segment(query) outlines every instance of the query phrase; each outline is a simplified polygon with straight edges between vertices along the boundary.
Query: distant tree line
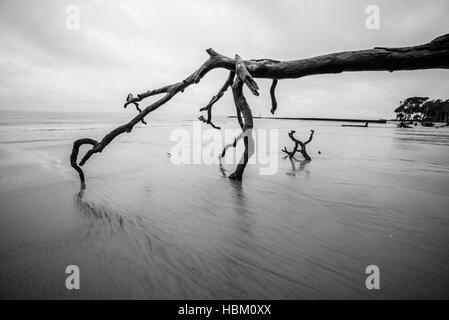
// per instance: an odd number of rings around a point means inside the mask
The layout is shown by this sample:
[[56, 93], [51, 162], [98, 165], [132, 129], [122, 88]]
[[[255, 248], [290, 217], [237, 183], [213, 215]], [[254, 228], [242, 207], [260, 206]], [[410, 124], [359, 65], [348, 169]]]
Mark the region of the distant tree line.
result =
[[416, 121], [443, 122], [449, 123], [449, 100], [435, 99], [437, 100], [431, 100], [427, 97], [410, 97], [401, 102], [400, 106], [394, 110], [397, 120]]

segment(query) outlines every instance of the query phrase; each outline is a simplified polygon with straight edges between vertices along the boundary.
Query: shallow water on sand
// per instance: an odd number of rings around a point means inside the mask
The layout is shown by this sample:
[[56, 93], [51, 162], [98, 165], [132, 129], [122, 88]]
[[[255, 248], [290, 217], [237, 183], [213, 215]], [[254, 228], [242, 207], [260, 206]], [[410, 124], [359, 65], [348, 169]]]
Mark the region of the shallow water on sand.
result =
[[[52, 118], [38, 114], [23, 125], [20, 114], [8, 114], [0, 122], [0, 293], [3, 298], [254, 298], [292, 299], [301, 298], [449, 298], [449, 128], [429, 128], [397, 129], [392, 125], [374, 124], [367, 128], [340, 127], [341, 123], [303, 121], [255, 120], [256, 128], [279, 128], [279, 146], [274, 153], [279, 167], [274, 175], [260, 175], [258, 165], [248, 165], [242, 184], [226, 179], [235, 167], [226, 163], [222, 169], [217, 165], [174, 165], [167, 155], [174, 143], [168, 139], [172, 130], [181, 127], [191, 131], [193, 117], [178, 117], [169, 121], [169, 116], [152, 117], [147, 127], [139, 126], [130, 134], [121, 136], [86, 164], [87, 188], [80, 192], [78, 179], [68, 162], [72, 142], [79, 137], [100, 138], [111, 128], [127, 119], [126, 115], [57, 115]], [[280, 150], [285, 144], [289, 150], [293, 144], [286, 135], [293, 128], [299, 138], [306, 139], [311, 128], [317, 131], [308, 148], [313, 161], [309, 162], [284, 160]], [[81, 274], [81, 291], [70, 291], [65, 288], [65, 267], [73, 264], [79, 266]], [[381, 289], [370, 291], [365, 288], [365, 267], [373, 264], [379, 266], [381, 273]], [[219, 122], [224, 128], [236, 127], [236, 119], [221, 118]]]

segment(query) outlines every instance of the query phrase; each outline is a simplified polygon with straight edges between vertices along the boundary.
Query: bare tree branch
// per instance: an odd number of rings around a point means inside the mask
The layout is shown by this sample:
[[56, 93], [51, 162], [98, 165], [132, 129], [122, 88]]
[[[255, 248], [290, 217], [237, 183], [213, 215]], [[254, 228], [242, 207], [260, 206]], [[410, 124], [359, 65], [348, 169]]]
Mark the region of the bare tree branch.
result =
[[[254, 143], [252, 135], [253, 123], [253, 118], [251, 110], [249, 106], [243, 93], [243, 84], [244, 80], [240, 76], [234, 83], [232, 87], [234, 100], [236, 107], [243, 117], [243, 121], [242, 134], [244, 137], [245, 150], [241, 160], [237, 166], [235, 171], [229, 177], [229, 179], [234, 180], [242, 180], [243, 173], [249, 159], [252, 155], [254, 151]], [[235, 144], [238, 143], [236, 139]]]
[[[130, 94], [132, 93], [128, 94], [124, 108], [126, 108], [128, 104], [132, 103], [133, 104], [134, 104], [138, 112], [140, 113], [143, 111], [139, 108], [139, 105], [137, 101], [132, 101], [135, 100], [132, 94]], [[141, 122], [146, 125], [147, 125], [146, 121], [143, 119], [142, 118]]]
[[278, 81], [277, 79], [273, 79], [273, 81], [270, 89], [270, 93], [272, 105], [271, 111], [270, 111], [273, 116], [277, 108], [277, 103], [275, 95], [275, 89], [277, 85]]
[[311, 132], [309, 139], [305, 142], [304, 141], [304, 145], [306, 145], [311, 142], [315, 131], [314, 130], [310, 130]]
[[85, 179], [84, 174], [80, 167], [79, 167], [77, 163], [77, 159], [80, 147], [85, 144], [91, 145], [95, 148], [98, 144], [99, 143], [95, 140], [87, 138], [83, 138], [85, 139], [80, 139], [75, 141], [73, 144], [72, 152], [70, 158], [71, 165], [78, 173], [80, 178], [82, 189], [85, 185]]
[[199, 110], [202, 111], [206, 111], [207, 109], [207, 119], [206, 119], [202, 116], [198, 117], [199, 120], [208, 124], [217, 129], [220, 129], [220, 127], [216, 126], [212, 123], [212, 107], [223, 95], [227, 90], [233, 83], [235, 75], [235, 71], [230, 71], [229, 75], [226, 81], [217, 94], [217, 95], [213, 96], [209, 103], [204, 107]]
[[257, 83], [255, 81], [248, 70], [245, 63], [240, 56], [236, 54], [235, 57], [236, 62], [235, 71], [238, 76], [247, 86], [254, 95], [259, 96], [258, 90], [259, 90]]
[[[222, 151], [221, 158], [225, 156], [226, 150], [232, 146], [235, 148], [239, 140], [243, 137], [244, 141], [245, 149], [244, 153], [234, 172], [228, 178], [232, 180], [241, 180], [245, 168], [249, 159], [252, 155], [254, 151], [254, 143], [252, 135], [253, 123], [253, 119], [251, 110], [243, 94], [243, 83], [253, 86], [254, 91], [256, 87], [254, 87], [255, 82], [250, 81], [246, 72], [241, 72], [235, 71], [238, 76], [232, 87], [233, 96], [237, 111], [238, 117], [240, 116], [239, 121], [243, 132], [237, 137], [235, 139], [232, 145], [230, 144], [226, 145]], [[246, 70], [243, 60], [239, 60], [237, 68], [241, 70]], [[241, 116], [243, 116], [243, 122], [241, 117]]]

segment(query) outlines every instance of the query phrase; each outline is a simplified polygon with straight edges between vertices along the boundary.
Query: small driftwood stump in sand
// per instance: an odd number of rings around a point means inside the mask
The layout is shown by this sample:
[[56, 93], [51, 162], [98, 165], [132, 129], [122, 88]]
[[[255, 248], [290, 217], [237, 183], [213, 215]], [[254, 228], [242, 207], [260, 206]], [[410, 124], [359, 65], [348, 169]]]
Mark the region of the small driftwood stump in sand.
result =
[[314, 130], [311, 130], [311, 133], [309, 138], [307, 141], [303, 142], [299, 140], [294, 137], [295, 131], [291, 130], [288, 135], [295, 144], [293, 151], [289, 152], [285, 146], [283, 150], [280, 150], [285, 153], [289, 156], [290, 159], [292, 159], [296, 153], [297, 152], [301, 153], [306, 160], [311, 161], [311, 157], [308, 154], [306, 150], [306, 145], [311, 142], [314, 134]]

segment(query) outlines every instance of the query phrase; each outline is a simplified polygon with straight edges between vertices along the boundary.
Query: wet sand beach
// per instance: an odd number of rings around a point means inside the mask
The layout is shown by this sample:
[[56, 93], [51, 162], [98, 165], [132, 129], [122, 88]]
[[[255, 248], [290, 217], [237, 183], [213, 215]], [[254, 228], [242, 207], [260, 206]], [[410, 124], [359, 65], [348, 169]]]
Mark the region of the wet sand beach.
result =
[[[171, 131], [176, 128], [191, 130], [194, 117], [180, 116], [174, 119], [161, 115], [148, 118], [149, 125], [136, 127], [132, 133], [120, 136], [103, 152], [94, 156], [86, 165], [87, 189], [81, 190], [76, 172], [70, 168], [69, 157], [73, 140], [83, 137], [100, 138], [110, 129], [128, 119], [131, 115], [52, 115], [38, 114], [26, 121], [20, 113], [4, 113], [0, 128], [0, 298], [223, 299], [316, 299], [449, 298], [449, 214], [449, 128], [428, 128], [398, 129], [390, 124], [370, 124], [370, 128], [343, 128], [340, 123], [310, 121], [255, 120], [257, 128], [279, 128], [278, 169], [274, 175], [260, 176], [257, 165], [249, 165], [242, 183], [229, 181], [225, 176], [231, 174], [235, 166], [225, 164], [221, 172], [218, 165], [174, 165], [167, 155], [173, 145], [169, 138]], [[308, 147], [312, 162], [285, 160], [280, 150], [284, 145], [291, 150], [292, 144], [287, 135], [288, 130], [297, 130], [297, 136], [305, 139], [311, 129], [315, 129], [315, 137]], [[372, 291], [365, 289], [365, 267], [373, 264], [379, 266], [381, 273], [381, 289]], [[70, 291], [65, 288], [66, 265], [78, 265], [81, 273], [81, 290]], [[237, 128], [236, 120], [223, 117], [218, 122], [225, 128]]]

